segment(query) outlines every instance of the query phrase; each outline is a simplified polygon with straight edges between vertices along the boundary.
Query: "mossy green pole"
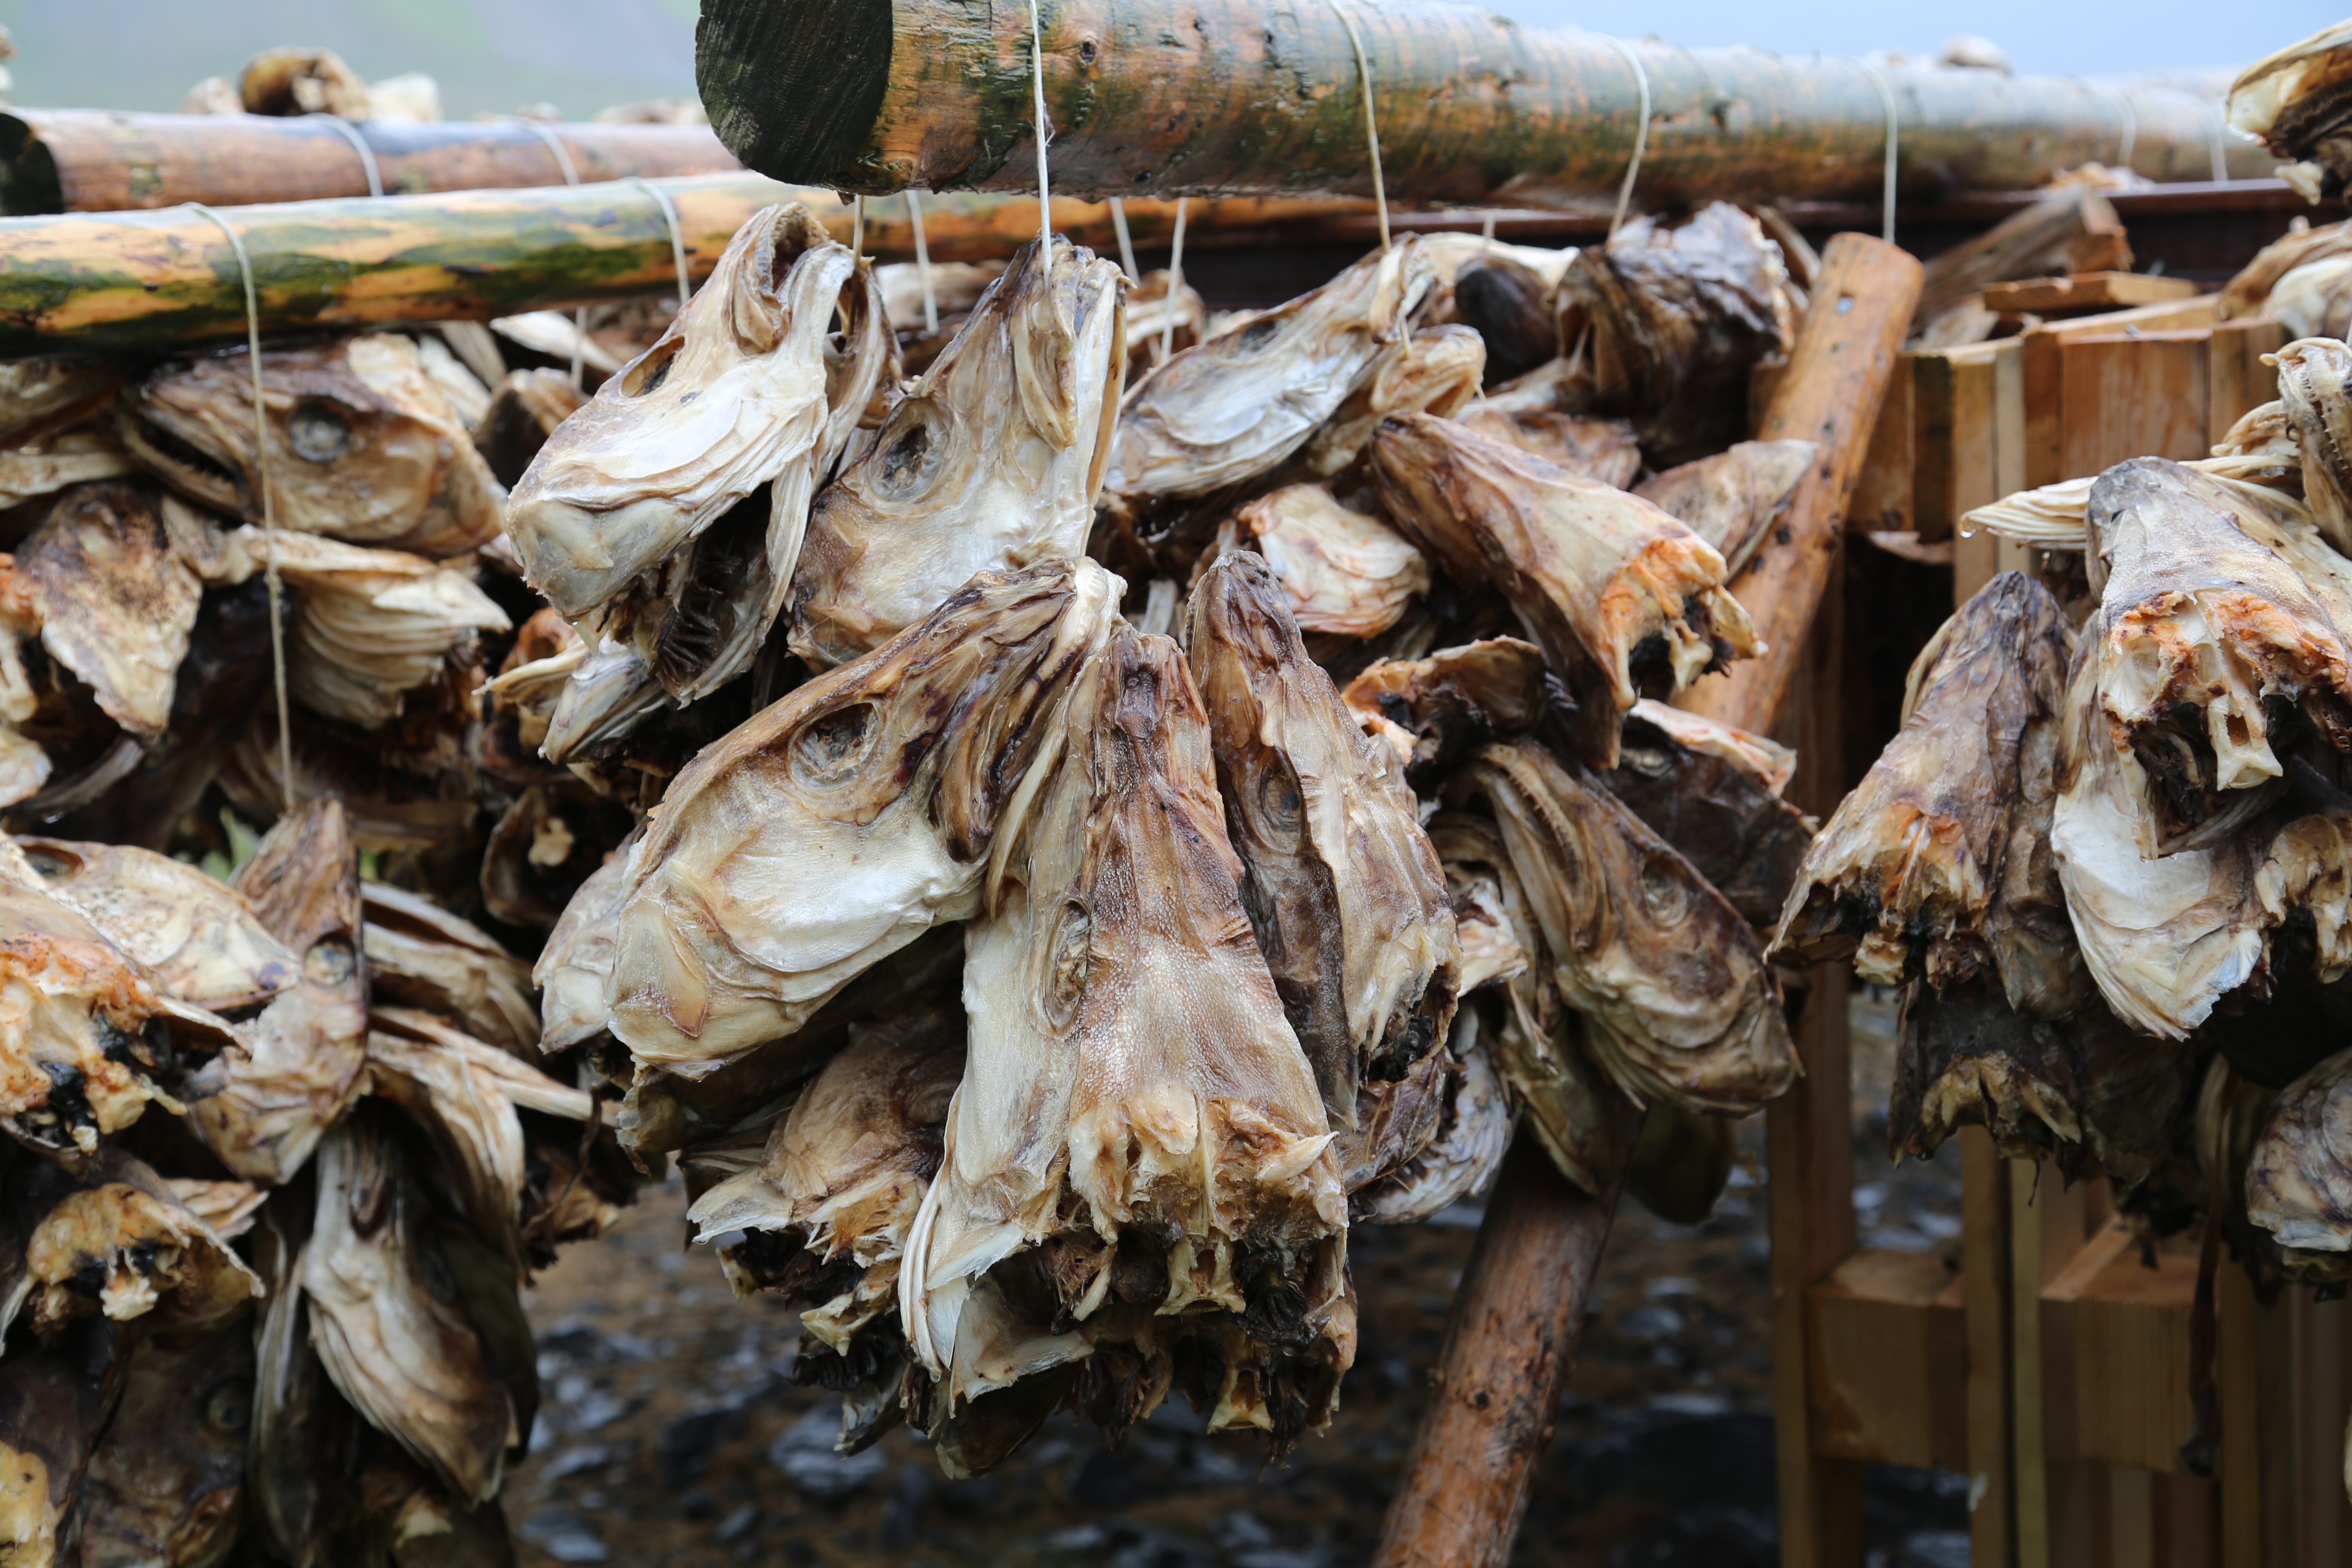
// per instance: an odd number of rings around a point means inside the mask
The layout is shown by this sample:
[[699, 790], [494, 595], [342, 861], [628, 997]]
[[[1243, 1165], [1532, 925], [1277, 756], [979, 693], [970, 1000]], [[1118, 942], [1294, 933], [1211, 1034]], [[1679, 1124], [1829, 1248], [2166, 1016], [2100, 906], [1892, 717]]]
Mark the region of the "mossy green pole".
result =
[[[1387, 193], [1391, 200], [1527, 205], [1606, 205], [1624, 174], [1640, 110], [1635, 71], [1613, 41], [1593, 34], [1527, 28], [1470, 6], [1416, 0], [1041, 0], [1053, 190], [1078, 196], [1370, 195], [1370, 171], [1356, 58], [1338, 4], [1356, 21], [1373, 75]], [[1654, 206], [1709, 198], [1875, 198], [1880, 191], [1890, 89], [1896, 112], [1901, 189], [2034, 189], [2056, 171], [2096, 160], [2169, 183], [2211, 179], [2217, 149], [2239, 178], [2272, 172], [2260, 150], [2221, 129], [2217, 107], [2180, 94], [1963, 69], [1875, 68], [1839, 57], [1788, 58], [1746, 48], [1696, 50], [1632, 41], [1649, 80], [1653, 111], [1636, 199]], [[973, 0], [703, 0], [697, 75], [715, 130], [747, 166], [793, 182], [869, 194], [920, 189], [1034, 188], [1028, 7]]]

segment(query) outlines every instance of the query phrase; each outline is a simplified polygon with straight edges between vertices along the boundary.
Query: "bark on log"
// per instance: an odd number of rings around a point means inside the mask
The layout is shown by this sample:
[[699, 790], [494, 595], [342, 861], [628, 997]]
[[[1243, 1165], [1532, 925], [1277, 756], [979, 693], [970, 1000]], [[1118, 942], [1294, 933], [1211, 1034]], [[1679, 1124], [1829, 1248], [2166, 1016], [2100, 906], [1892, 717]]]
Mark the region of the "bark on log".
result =
[[[641, 186], [611, 182], [598, 185], [285, 204], [217, 209], [237, 229], [253, 264], [264, 333], [277, 334], [400, 321], [487, 320], [527, 310], [674, 290], [675, 265], [662, 209]], [[203, 213], [174, 210], [0, 219], [0, 359], [73, 352], [163, 352], [177, 346], [242, 340], [247, 328], [242, 274], [227, 238]], [[677, 209], [690, 276], [705, 276], [739, 226], [761, 206], [796, 195], [757, 174], [739, 174], [661, 182]]]
[[[1357, 58], [1337, 4], [1268, 8], [1243, 0], [1040, 0], [1054, 189], [1077, 195], [1370, 194]], [[750, 166], [787, 180], [877, 195], [904, 187], [1019, 189], [1034, 182], [1029, 11], [1025, 5], [971, 5], [957, 0], [705, 0], [698, 38], [698, 81], [719, 137]], [[1337, 1], [1349, 6], [1371, 68], [1390, 199], [1570, 206], [1614, 200], [1641, 111], [1634, 72], [1612, 43], [1599, 35], [1532, 29], [1446, 0]], [[1784, 199], [1875, 195], [1887, 123], [1873, 70], [1853, 61], [1785, 58], [1752, 49], [1691, 50], [1638, 41], [1654, 105], [1638, 195], [1654, 206], [1715, 196]], [[2210, 179], [2216, 148], [2246, 177], [2271, 172], [2262, 152], [2221, 132], [2216, 110], [2184, 95], [1969, 70], [1889, 68], [1879, 73], [1896, 99], [1903, 188], [2032, 189], [2058, 170], [2092, 161], [2129, 165], [2160, 182]]]
[[[1572, 1357], [1618, 1194], [1580, 1194], [1525, 1139], [1508, 1155], [1460, 1287], [1426, 1413], [1391, 1506], [1373, 1568], [1502, 1568], [1509, 1553]], [[1822, 457], [1795, 494], [1783, 523], [1732, 586], [1774, 650], [1737, 668], [1755, 674], [1703, 681], [1682, 705], [1759, 731], [1769, 731], [1838, 554], [1843, 520], [1921, 286], [1921, 268], [1914, 258], [1873, 238], [1838, 235], [1824, 250], [1820, 282], [1759, 435], [1804, 437], [1822, 443]]]
[[[102, 110], [15, 109], [0, 114], [0, 215], [162, 208], [193, 201], [217, 206], [368, 195], [363, 161], [343, 133], [322, 117], [152, 114]], [[373, 152], [386, 195], [568, 184], [548, 142], [520, 121], [446, 121], [423, 124], [358, 123], [351, 127]], [[567, 152], [580, 182], [590, 183], [635, 176], [672, 177], [731, 172], [741, 167], [707, 126], [583, 123], [545, 126]]]

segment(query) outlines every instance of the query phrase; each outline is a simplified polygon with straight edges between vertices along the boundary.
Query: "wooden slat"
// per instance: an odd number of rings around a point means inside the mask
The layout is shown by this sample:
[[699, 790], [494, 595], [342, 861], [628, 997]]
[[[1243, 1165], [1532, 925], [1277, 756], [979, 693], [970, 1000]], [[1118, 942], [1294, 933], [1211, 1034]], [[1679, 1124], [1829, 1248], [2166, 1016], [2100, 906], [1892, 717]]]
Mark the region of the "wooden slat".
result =
[[2288, 341], [2284, 324], [2263, 316], [2218, 322], [2212, 329], [2208, 403], [2210, 439], [2219, 443], [2241, 416], [2278, 397], [2276, 366], [2263, 364], [2261, 356], [2276, 352]]
[[1990, 284], [1984, 291], [1985, 308], [1998, 314], [2050, 314], [2117, 310], [2194, 298], [2199, 289], [2189, 279], [2117, 271], [2092, 271], [2063, 277], [2033, 279]]
[[2061, 437], [2062, 468], [2069, 476], [2094, 475], [2131, 458], [2156, 457], [2187, 460], [2208, 455], [2211, 442], [2208, 400], [2210, 330], [2194, 329], [2090, 335], [2065, 343], [2061, 352], [2063, 387]]
[[2038, 325], [2022, 333], [2026, 469], [2022, 487], [2051, 484], [2074, 476], [2063, 471], [2061, 439], [2063, 393], [2061, 350], [2070, 341], [2105, 333], [2182, 330], [2211, 326], [2214, 295], [2189, 300], [2158, 304]]
[[1965, 1468], [1970, 1486], [1970, 1557], [1972, 1568], [2011, 1568], [2015, 1560], [2011, 1331], [2010, 1306], [2011, 1259], [2009, 1168], [1985, 1128], [1970, 1126], [1959, 1131], [1962, 1176], [1962, 1286], [1966, 1347]]
[[1916, 356], [1906, 353], [1897, 359], [1845, 520], [1850, 530], [1899, 532], [1914, 531], [1915, 407], [1913, 370]]
[[2275, 1531], [2268, 1527], [2263, 1503], [2264, 1433], [2262, 1426], [2261, 1310], [2247, 1271], [2224, 1254], [2216, 1279], [2218, 1329], [2216, 1388], [2221, 1436], [2217, 1462], [2222, 1568], [2263, 1568], [2274, 1562]]
[[2135, 1464], [2168, 1474], [2179, 1468], [2179, 1447], [2195, 1426], [2189, 1386], [2189, 1310], [2195, 1293], [2197, 1260], [2193, 1253], [2161, 1252], [2148, 1268], [2128, 1229], [2111, 1224], [2083, 1247], [2042, 1292], [2040, 1307], [2045, 1355], [2047, 1436], [2052, 1458]]
[[1853, 1254], [1810, 1292], [1811, 1399], [1815, 1452], [1832, 1457], [1967, 1472], [1969, 1464], [1967, 1335], [1961, 1279], [1944, 1258], [1931, 1255], [1864, 1248]]

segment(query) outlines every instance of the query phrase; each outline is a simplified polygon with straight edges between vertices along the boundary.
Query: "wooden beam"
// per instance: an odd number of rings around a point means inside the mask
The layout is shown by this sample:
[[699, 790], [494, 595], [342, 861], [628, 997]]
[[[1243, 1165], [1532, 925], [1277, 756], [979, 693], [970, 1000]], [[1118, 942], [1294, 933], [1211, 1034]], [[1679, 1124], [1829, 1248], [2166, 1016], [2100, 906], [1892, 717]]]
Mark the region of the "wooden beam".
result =
[[[1423, 0], [1267, 7], [1240, 0], [1038, 0], [1053, 184], [1077, 195], [1371, 194], [1357, 38], [1371, 78], [1389, 198], [1556, 205], [1612, 197], [1633, 145], [1643, 100], [1634, 71], [1614, 44], [1597, 34], [1526, 28], [1472, 7]], [[2062, 168], [2121, 158], [2158, 181], [2210, 178], [2214, 145], [2210, 110], [2179, 94], [1988, 72], [1887, 67], [1875, 73], [1842, 61], [1635, 41], [1652, 107], [1639, 194], [1660, 207], [1712, 197], [1876, 195], [1887, 130], [1882, 79], [1895, 95], [1902, 187], [2037, 188]], [[915, 187], [1026, 189], [1035, 185], [1031, 14], [1025, 5], [971, 6], [956, 0], [706, 0], [698, 34], [698, 83], [719, 136], [750, 166], [799, 183], [877, 194]], [[2249, 176], [2271, 172], [2257, 149], [2231, 146], [2231, 167]]]
[[1807, 1292], [1809, 1381], [1813, 1449], [1820, 1456], [1968, 1472], [1970, 1464], [1969, 1335], [1961, 1276], [1941, 1256], [1864, 1248], [1853, 1253]]
[[2212, 442], [2209, 407], [2210, 328], [2085, 334], [2069, 339], [2060, 348], [2060, 464], [2066, 476], [2095, 475], [2116, 463], [2141, 456], [2189, 460], [2207, 456]]
[[2289, 339], [2284, 324], [2267, 317], [2252, 317], [2216, 322], [2212, 329], [2208, 403], [2210, 439], [2219, 443], [2242, 416], [2278, 397], [2277, 367], [2263, 363], [2263, 355], [2276, 353]]
[[2025, 403], [2026, 487], [2037, 487], [2084, 475], [2066, 472], [2062, 447], [2063, 394], [2062, 354], [2066, 342], [2090, 336], [2211, 327], [2214, 295], [2189, 300], [2162, 303], [2038, 325], [2021, 334], [2022, 369]]
[[2012, 1261], [2011, 1229], [2010, 1169], [1985, 1128], [1973, 1126], [1961, 1129], [1962, 1207], [1961, 1283], [1966, 1345], [1965, 1463], [1960, 1472], [1969, 1478], [1971, 1568], [2012, 1568], [2016, 1557], [2012, 1409], [2014, 1372], [2010, 1304]]
[[2196, 1425], [2190, 1392], [2189, 1320], [2198, 1267], [2194, 1252], [2160, 1250], [2150, 1267], [2126, 1227], [2112, 1222], [2088, 1240], [2042, 1290], [2040, 1310], [2046, 1363], [2046, 1427], [2051, 1458], [2100, 1460], [2170, 1473], [2179, 1470], [2179, 1447]]
[[2200, 289], [2190, 279], [2120, 271], [2086, 271], [2061, 277], [2030, 279], [1989, 284], [1983, 292], [1984, 308], [1998, 314], [2069, 315], [2117, 310], [2194, 298]]

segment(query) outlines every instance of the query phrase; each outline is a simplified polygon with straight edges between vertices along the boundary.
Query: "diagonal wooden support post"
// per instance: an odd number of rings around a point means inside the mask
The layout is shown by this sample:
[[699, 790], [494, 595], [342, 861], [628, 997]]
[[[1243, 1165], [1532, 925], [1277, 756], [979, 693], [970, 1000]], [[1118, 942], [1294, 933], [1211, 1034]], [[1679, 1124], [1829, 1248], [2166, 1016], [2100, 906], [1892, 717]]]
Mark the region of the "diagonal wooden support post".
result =
[[[1507, 1561], [1571, 1360], [1618, 1194], [1580, 1193], [1524, 1139], [1507, 1160], [1459, 1290], [1426, 1413], [1388, 1513], [1374, 1568], [1499, 1568]], [[1922, 285], [1920, 264], [1895, 247], [1851, 233], [1832, 239], [1790, 362], [1758, 432], [1764, 438], [1810, 438], [1822, 448], [1783, 521], [1732, 585], [1770, 648], [1689, 694], [1688, 708], [1752, 730], [1769, 731], [1795, 683], [1806, 637], [1840, 561], [1844, 516]], [[1801, 1312], [1801, 1287], [1782, 1308]]]

